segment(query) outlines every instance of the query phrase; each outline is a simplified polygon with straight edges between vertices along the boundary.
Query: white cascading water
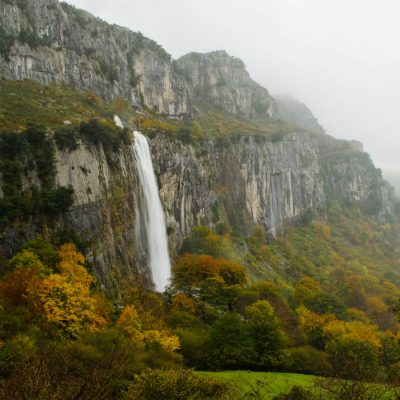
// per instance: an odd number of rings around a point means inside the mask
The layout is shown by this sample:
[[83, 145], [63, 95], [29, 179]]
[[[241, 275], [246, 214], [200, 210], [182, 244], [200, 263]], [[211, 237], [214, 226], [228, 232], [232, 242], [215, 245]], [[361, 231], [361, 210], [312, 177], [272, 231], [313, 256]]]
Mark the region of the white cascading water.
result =
[[137, 166], [141, 188], [141, 199], [139, 212], [137, 229], [138, 235], [146, 237], [139, 237], [139, 242], [145, 242], [148, 260], [150, 266], [153, 282], [157, 291], [164, 291], [170, 277], [170, 263], [165, 218], [159, 195], [158, 188], [154, 172], [148, 143], [146, 137], [136, 131], [134, 133], [134, 142], [132, 145], [132, 149], [137, 162]]
[[121, 120], [117, 115], [114, 115], [114, 121], [117, 126], [122, 129], [124, 128], [123, 122]]

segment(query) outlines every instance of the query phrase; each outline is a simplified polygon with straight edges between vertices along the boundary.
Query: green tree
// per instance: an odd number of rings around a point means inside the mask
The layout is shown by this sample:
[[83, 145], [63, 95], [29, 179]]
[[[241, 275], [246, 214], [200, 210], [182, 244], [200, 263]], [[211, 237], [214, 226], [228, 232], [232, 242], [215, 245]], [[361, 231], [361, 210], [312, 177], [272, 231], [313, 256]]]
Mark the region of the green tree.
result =
[[236, 368], [244, 368], [250, 366], [253, 362], [255, 355], [254, 343], [251, 338], [250, 333], [245, 323], [239, 314], [235, 313], [226, 313], [212, 325], [209, 339], [204, 350], [207, 354], [208, 361], [207, 363], [209, 368], [213, 369]]
[[287, 342], [286, 336], [281, 328], [280, 322], [268, 301], [264, 300], [260, 300], [255, 303], [247, 307], [245, 311], [251, 338], [254, 344], [256, 354], [255, 363], [261, 366], [270, 367], [283, 363], [283, 350], [286, 346]]

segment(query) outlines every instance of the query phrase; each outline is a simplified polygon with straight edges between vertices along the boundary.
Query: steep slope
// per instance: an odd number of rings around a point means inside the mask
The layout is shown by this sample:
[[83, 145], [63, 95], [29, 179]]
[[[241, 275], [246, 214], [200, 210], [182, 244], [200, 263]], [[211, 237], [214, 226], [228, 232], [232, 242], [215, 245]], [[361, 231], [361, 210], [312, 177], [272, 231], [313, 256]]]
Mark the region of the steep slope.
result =
[[93, 91], [107, 99], [123, 96], [134, 104], [146, 106], [161, 113], [177, 116], [190, 112], [191, 106], [184, 82], [174, 71], [170, 56], [157, 43], [127, 29], [106, 23], [88, 13], [56, 0], [33, 0], [25, 1], [9, 0], [0, 2], [0, 76], [9, 79], [34, 79], [44, 84], [62, 82], [84, 91]]
[[316, 133], [324, 133], [324, 130], [310, 110], [306, 105], [287, 95], [280, 95], [275, 97], [276, 103], [279, 114], [282, 118], [295, 125], [308, 131]]
[[262, 87], [251, 79], [245, 68], [244, 62], [237, 58], [229, 56], [225, 51], [215, 51], [208, 53], [190, 53], [180, 58], [177, 62], [178, 67], [185, 77], [190, 88], [192, 96], [195, 101], [213, 106], [232, 114], [243, 115], [249, 117], [256, 117], [265, 116], [273, 118], [277, 118], [278, 115], [274, 101], [266, 89]]

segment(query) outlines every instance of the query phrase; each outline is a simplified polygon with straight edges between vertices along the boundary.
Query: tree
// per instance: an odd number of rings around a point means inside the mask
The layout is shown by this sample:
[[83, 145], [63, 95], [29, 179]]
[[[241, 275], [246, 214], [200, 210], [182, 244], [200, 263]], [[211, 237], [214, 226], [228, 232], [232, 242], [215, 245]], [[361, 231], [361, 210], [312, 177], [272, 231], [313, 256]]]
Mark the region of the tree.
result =
[[212, 325], [209, 338], [205, 345], [204, 352], [206, 351], [208, 368], [214, 369], [235, 368], [244, 368], [253, 364], [256, 355], [254, 345], [249, 330], [239, 314], [235, 313], [225, 313]]
[[189, 254], [183, 254], [177, 261], [173, 268], [172, 285], [172, 292], [182, 292], [202, 304], [199, 308], [203, 313], [205, 307], [209, 306], [214, 307], [219, 310], [230, 311], [234, 311], [236, 301], [240, 287], [244, 284], [247, 278], [244, 267], [238, 264], [228, 260], [205, 255]]
[[375, 350], [371, 344], [364, 341], [347, 338], [338, 338], [329, 349], [330, 359], [329, 369], [324, 373], [330, 378], [317, 378], [314, 383], [313, 390], [317, 399], [335, 400], [339, 399], [348, 400], [379, 400], [383, 398], [387, 395], [387, 390], [385, 386], [376, 382], [376, 373], [377, 359]]
[[50, 247], [46, 246], [43, 242], [38, 241], [29, 247], [33, 249], [37, 248], [41, 257], [30, 250], [23, 250], [15, 255], [10, 262], [10, 266], [15, 269], [0, 283], [0, 293], [10, 304], [18, 306], [25, 306], [36, 315], [43, 316], [50, 329], [75, 337], [79, 331], [83, 329], [96, 330], [107, 324], [107, 317], [100, 306], [100, 299], [90, 294], [90, 286], [94, 279], [84, 267], [84, 256], [78, 252], [73, 244], [65, 244], [61, 246], [57, 255], [58, 263], [54, 268], [60, 272], [54, 274], [50, 266], [43, 264], [42, 259], [52, 264], [55, 259]]
[[300, 304], [304, 304], [306, 302], [311, 298], [322, 291], [321, 290], [319, 283], [312, 278], [310, 277], [303, 277], [295, 287], [295, 297], [296, 301]]
[[345, 305], [335, 296], [325, 292], [320, 292], [305, 300], [304, 305], [313, 311], [319, 314], [331, 314], [335, 315], [338, 319], [346, 319], [347, 315], [347, 309]]
[[171, 353], [178, 349], [180, 345], [178, 337], [170, 334], [166, 331], [153, 329], [147, 330], [143, 329], [143, 325], [138, 313], [134, 307], [128, 304], [123, 310], [118, 320], [117, 324], [126, 331], [130, 338], [146, 346], [156, 344], [165, 351]]
[[248, 324], [249, 332], [254, 345], [256, 355], [255, 362], [258, 365], [265, 367], [271, 367], [282, 363], [283, 359], [283, 350], [287, 343], [286, 337], [281, 327], [279, 319], [276, 316], [273, 309], [267, 300], [260, 300], [246, 308], [245, 312]]
[[37, 254], [34, 253], [28, 250], [23, 250], [18, 253], [10, 260], [9, 265], [14, 270], [6, 275], [5, 279], [0, 282], [0, 293], [1, 297], [6, 298], [10, 304], [17, 306], [28, 305], [28, 306], [33, 304], [32, 292], [41, 284], [43, 277], [49, 274], [52, 271], [42, 263]]

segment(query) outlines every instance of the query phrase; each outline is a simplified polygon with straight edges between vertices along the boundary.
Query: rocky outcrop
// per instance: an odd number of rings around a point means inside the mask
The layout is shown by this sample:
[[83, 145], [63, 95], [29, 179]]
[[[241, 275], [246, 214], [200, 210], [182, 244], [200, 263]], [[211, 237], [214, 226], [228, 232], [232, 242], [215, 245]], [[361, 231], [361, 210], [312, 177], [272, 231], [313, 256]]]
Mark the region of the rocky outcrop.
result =
[[281, 118], [297, 126], [310, 132], [317, 133], [324, 133], [324, 130], [309, 108], [304, 104], [287, 95], [280, 95], [275, 97], [276, 103], [279, 114]]
[[171, 57], [158, 44], [140, 34], [115, 25], [110, 25], [86, 12], [55, 0], [5, 0], [0, 2], [0, 77], [12, 79], [31, 79], [46, 84], [57, 82], [63, 82], [83, 91], [93, 91], [108, 100], [121, 95], [134, 104], [148, 107], [161, 113], [177, 117], [191, 112], [191, 103], [184, 81], [175, 73]]
[[224, 51], [215, 51], [208, 53], [190, 53], [177, 60], [177, 65], [188, 83], [194, 101], [219, 108], [231, 114], [242, 115], [249, 117], [256, 117], [265, 116], [273, 118], [277, 118], [278, 116], [275, 104], [273, 99], [269, 94], [267, 90], [252, 80], [245, 68], [244, 62], [235, 57], [231, 57]]

